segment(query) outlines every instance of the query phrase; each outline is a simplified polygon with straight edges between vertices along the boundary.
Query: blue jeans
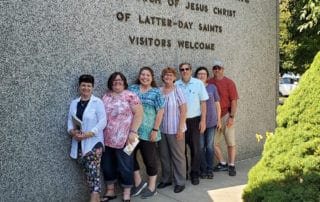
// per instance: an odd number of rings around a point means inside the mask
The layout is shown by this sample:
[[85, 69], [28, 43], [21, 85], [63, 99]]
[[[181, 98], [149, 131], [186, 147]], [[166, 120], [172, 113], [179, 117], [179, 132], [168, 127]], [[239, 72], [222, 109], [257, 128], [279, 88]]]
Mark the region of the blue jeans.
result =
[[210, 128], [206, 128], [205, 133], [200, 135], [200, 139], [201, 157], [201, 162], [200, 169], [202, 174], [206, 174], [210, 172], [213, 172], [213, 167], [214, 149], [213, 145], [214, 141], [214, 137], [216, 126]]
[[102, 155], [101, 161], [101, 165], [104, 176], [104, 179], [107, 185], [110, 184], [114, 184], [117, 180], [119, 176], [120, 178], [121, 186], [124, 188], [130, 188], [132, 187], [134, 182], [133, 171], [133, 167], [134, 163], [133, 158], [133, 154], [130, 155], [130, 156], [125, 153], [122, 149], [110, 148], [112, 147], [105, 146], [105, 150]]

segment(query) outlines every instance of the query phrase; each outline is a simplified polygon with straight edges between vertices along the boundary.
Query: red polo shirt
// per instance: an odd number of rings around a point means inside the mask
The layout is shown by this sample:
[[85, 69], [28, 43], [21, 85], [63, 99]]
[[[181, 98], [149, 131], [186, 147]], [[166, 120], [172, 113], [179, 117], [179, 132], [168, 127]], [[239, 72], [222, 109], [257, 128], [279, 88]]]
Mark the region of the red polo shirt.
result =
[[224, 77], [220, 80], [218, 80], [213, 77], [214, 78], [209, 79], [208, 82], [209, 83], [216, 85], [218, 92], [220, 96], [221, 113], [221, 117], [222, 117], [231, 111], [231, 101], [239, 99], [239, 98], [235, 83], [230, 79], [226, 77]]

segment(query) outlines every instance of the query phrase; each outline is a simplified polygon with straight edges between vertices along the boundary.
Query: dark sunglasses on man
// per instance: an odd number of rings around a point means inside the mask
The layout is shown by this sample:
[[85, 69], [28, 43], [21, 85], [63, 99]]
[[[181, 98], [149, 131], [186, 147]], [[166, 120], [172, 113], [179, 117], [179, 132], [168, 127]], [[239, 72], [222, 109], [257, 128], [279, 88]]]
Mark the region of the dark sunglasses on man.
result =
[[185, 71], [189, 71], [191, 69], [189, 68], [180, 68], [179, 71], [184, 72]]

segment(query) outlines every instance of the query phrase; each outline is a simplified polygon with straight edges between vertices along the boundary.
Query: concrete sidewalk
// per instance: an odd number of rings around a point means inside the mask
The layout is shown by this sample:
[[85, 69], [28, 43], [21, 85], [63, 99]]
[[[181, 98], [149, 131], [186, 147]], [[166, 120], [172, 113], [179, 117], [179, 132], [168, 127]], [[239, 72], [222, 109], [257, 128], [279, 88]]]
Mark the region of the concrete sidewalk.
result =
[[[260, 157], [261, 156], [241, 161], [236, 163], [236, 167], [237, 175], [234, 177], [230, 177], [227, 171], [221, 172], [214, 172], [214, 180], [204, 179], [200, 179], [200, 184], [195, 186], [191, 184], [190, 179], [186, 185], [186, 189], [182, 192], [177, 194], [173, 192], [173, 186], [162, 189], [158, 189], [158, 194], [148, 199], [141, 199], [140, 196], [132, 197], [131, 202], [150, 202], [148, 201], [156, 202], [213, 202], [242, 202], [241, 195], [243, 189], [247, 183], [248, 177], [247, 175], [249, 170], [259, 161]], [[122, 195], [121, 194], [115, 199], [111, 202], [118, 202], [122, 201]]]

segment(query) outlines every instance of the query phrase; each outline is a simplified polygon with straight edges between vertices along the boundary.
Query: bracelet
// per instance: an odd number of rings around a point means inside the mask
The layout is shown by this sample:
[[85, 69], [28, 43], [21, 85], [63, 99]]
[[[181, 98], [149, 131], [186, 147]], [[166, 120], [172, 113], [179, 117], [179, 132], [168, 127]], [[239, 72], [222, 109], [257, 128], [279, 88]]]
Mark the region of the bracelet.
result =
[[158, 132], [158, 129], [153, 128], [152, 131]]
[[130, 133], [133, 133], [138, 134], [138, 132], [134, 130], [129, 130]]
[[234, 115], [229, 115], [230, 118], [234, 118]]
[[87, 133], [89, 134], [89, 137], [93, 137], [94, 135], [94, 133], [92, 132]]

